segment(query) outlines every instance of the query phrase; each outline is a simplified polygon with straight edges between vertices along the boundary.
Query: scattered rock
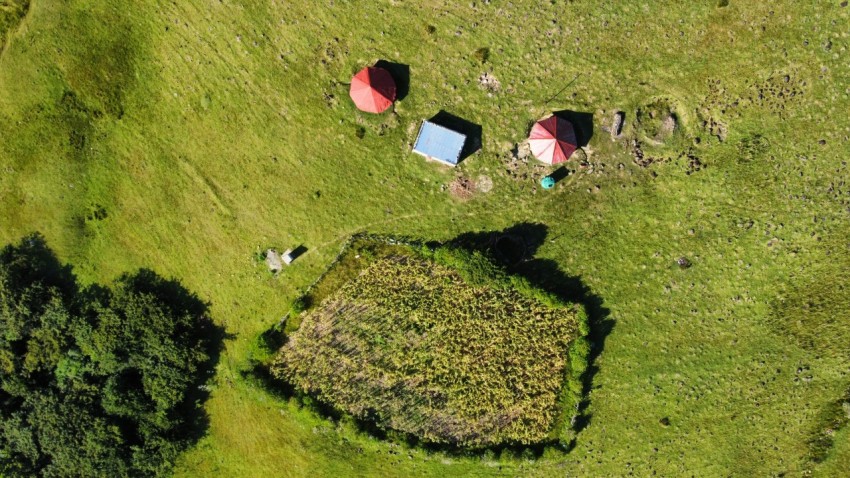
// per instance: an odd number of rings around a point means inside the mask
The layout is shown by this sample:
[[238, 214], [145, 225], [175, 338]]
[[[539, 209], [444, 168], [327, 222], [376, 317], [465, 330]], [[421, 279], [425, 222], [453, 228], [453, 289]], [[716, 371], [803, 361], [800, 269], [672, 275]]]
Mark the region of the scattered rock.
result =
[[486, 72], [479, 76], [478, 80], [479, 86], [488, 91], [493, 92], [498, 92], [501, 88], [501, 83], [491, 74]]
[[584, 148], [579, 148], [574, 151], [575, 152], [571, 155], [570, 160], [580, 163], [585, 163], [588, 159], [588, 155]]
[[752, 105], [758, 106], [766, 109], [774, 113], [782, 119], [785, 119], [785, 113], [786, 107], [789, 103], [802, 97], [807, 81], [799, 79], [797, 74], [785, 74], [780, 77], [779, 75], [772, 75], [765, 80], [751, 85], [752, 96], [748, 98]]
[[506, 155], [502, 157], [505, 176], [516, 181], [524, 182], [530, 180], [536, 181], [546, 174], [548, 166], [536, 161], [530, 163], [528, 159], [531, 155], [531, 152], [527, 141], [515, 145]]
[[613, 116], [613, 120], [610, 132], [613, 140], [621, 137], [623, 129], [625, 122], [625, 113], [621, 111], [616, 111]]
[[766, 154], [770, 149], [770, 142], [763, 136], [757, 134], [752, 136], [746, 137], [741, 140], [738, 145], [738, 158], [739, 162], [747, 162], [755, 160]]
[[333, 108], [337, 106], [338, 104], [338, 100], [335, 96], [335, 95], [329, 92], [324, 92], [323, 94], [323, 98], [326, 104], [329, 108]]
[[108, 216], [106, 209], [101, 205], [97, 204], [93, 204], [90, 208], [89, 212], [86, 216], [86, 221], [101, 221], [105, 220]]
[[677, 265], [682, 269], [686, 269], [691, 267], [692, 265], [691, 261], [685, 257], [684, 256], [679, 258], [676, 261]]
[[[724, 97], [725, 89], [713, 89], [713, 94], [706, 98], [704, 107], [697, 112], [698, 117], [701, 121], [701, 126], [709, 135], [717, 137], [720, 142], [724, 142], [728, 135], [728, 126], [723, 122], [717, 119], [717, 114], [712, 112], [714, 109], [718, 108], [725, 111], [734, 107], [729, 100]], [[699, 144], [702, 141], [698, 138], [694, 139], [695, 144]], [[722, 97], [719, 100], [716, 96]]]
[[523, 141], [523, 142], [516, 144], [512, 152], [512, 158], [515, 160], [525, 161], [531, 154], [530, 147], [527, 141]]
[[493, 181], [489, 176], [485, 175], [480, 175], [475, 184], [475, 188], [482, 193], [487, 193], [491, 191], [493, 187]]
[[701, 170], [704, 166], [699, 157], [696, 156], [691, 150], [682, 152], [679, 156], [679, 159], [687, 161], [685, 167], [686, 165], [686, 174], [689, 175]]
[[646, 167], [650, 165], [653, 161], [652, 157], [645, 156], [642, 148], [642, 144], [635, 138], [632, 142], [632, 154], [634, 157], [634, 161], [638, 166], [642, 167]]
[[712, 120], [710, 124], [709, 130], [712, 135], [716, 136], [721, 143], [725, 141], [728, 135], [728, 128], [725, 123], [720, 122]]
[[677, 120], [675, 114], [671, 113], [663, 118], [662, 122], [662, 126], [660, 131], [660, 135], [665, 137], [671, 135], [677, 126]]
[[638, 109], [636, 117], [638, 129], [647, 140], [661, 144], [671, 137], [678, 126], [678, 117], [671, 101], [664, 99], [658, 99]]
[[273, 273], [277, 273], [283, 268], [283, 264], [281, 256], [275, 249], [268, 249], [265, 253], [265, 261], [269, 269]]

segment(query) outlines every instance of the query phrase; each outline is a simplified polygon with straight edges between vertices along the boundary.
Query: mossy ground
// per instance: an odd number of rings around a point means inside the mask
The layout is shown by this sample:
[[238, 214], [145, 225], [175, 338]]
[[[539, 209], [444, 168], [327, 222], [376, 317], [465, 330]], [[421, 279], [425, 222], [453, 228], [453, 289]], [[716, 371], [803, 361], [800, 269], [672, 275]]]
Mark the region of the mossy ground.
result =
[[[835, 475], [848, 468], [847, 426], [834, 432], [834, 444], [823, 454], [811, 445], [834, 422], [823, 417], [850, 388], [847, 356], [823, 352], [786, 322], [826, 319], [825, 330], [848, 329], [846, 302], [818, 300], [829, 312], [806, 315], [810, 284], [838, 291], [836, 271], [850, 267], [848, 219], [850, 180], [847, 164], [848, 58], [850, 9], [838, 1], [800, 2], [624, 2], [332, 2], [123, 2], [88, 0], [73, 3], [32, 0], [27, 14], [9, 35], [0, 62], [0, 238], [5, 244], [37, 229], [87, 281], [106, 281], [141, 266], [174, 276], [211, 303], [212, 317], [234, 335], [221, 362], [209, 408], [210, 433], [180, 461], [177, 476], [508, 476], [696, 474], [702, 476]], [[502, 229], [523, 220], [547, 224], [549, 234], [537, 253], [602, 296], [613, 330], [598, 344], [587, 423], [571, 453], [538, 457], [429, 455], [371, 439], [273, 396], [243, 377], [257, 336], [281, 318], [293, 297], [323, 271], [345, 238], [358, 229], [445, 240], [467, 231]], [[510, 161], [511, 151], [541, 115], [564, 108], [594, 114], [587, 161], [548, 193], [535, 186], [544, 169]], [[443, 169], [408, 152], [419, 122], [442, 109], [482, 125], [482, 148], [455, 170]], [[369, 116], [353, 110], [344, 84], [353, 71], [380, 58], [410, 65], [410, 92], [391, 115]], [[635, 165], [635, 111], [660, 96], [676, 103], [680, 130], [662, 145], [639, 145], [646, 167]], [[276, 278], [253, 260], [257, 249], [300, 245], [309, 251]], [[492, 191], [459, 202], [444, 190], [457, 176], [492, 179]], [[602, 130], [614, 109], [627, 112], [624, 140], [615, 142]], [[477, 80], [485, 71], [500, 81], [498, 92], [479, 87]], [[676, 266], [679, 257], [688, 257], [690, 268]]]

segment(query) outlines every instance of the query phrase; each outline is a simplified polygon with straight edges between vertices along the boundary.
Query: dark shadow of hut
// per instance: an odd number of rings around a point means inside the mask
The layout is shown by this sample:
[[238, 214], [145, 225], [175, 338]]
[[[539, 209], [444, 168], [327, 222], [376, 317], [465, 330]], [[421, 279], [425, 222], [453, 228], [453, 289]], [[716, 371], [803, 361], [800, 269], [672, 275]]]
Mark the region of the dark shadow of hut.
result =
[[482, 145], [482, 126], [451, 114], [442, 110], [427, 121], [460, 133], [466, 136], [466, 141], [459, 157], [459, 162], [470, 156], [481, 149]]
[[380, 60], [373, 66], [387, 70], [389, 72], [396, 84], [396, 101], [402, 100], [409, 94], [410, 78], [410, 70], [409, 65], [391, 62], [384, 60]]
[[562, 118], [572, 123], [576, 134], [577, 146], [582, 147], [587, 146], [593, 136], [594, 130], [593, 117], [592, 113], [572, 111], [573, 110], [562, 110], [554, 112], [554, 115]]

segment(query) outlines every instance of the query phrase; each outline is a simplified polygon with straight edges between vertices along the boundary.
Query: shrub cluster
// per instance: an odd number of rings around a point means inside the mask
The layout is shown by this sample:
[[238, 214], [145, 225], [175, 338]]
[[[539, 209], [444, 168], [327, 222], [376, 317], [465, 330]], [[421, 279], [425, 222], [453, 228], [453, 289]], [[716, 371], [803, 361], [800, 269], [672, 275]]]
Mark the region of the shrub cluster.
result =
[[96, 286], [81, 289], [67, 269], [60, 266], [38, 236], [28, 237], [18, 246], [5, 248], [0, 254], [0, 476], [158, 476], [167, 472], [179, 452], [190, 443], [196, 420], [203, 415], [198, 393], [211, 362], [213, 327], [204, 317], [205, 305], [174, 282], [163, 280], [148, 270], [122, 277], [112, 288]]

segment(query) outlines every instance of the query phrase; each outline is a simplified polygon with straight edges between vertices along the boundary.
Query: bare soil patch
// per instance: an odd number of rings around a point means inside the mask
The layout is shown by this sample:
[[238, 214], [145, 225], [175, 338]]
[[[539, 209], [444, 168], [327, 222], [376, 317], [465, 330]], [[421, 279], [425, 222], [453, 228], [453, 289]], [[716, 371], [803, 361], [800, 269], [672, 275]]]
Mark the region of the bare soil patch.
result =
[[471, 199], [474, 195], [476, 191], [476, 184], [470, 179], [466, 177], [460, 176], [450, 183], [448, 189], [450, 194], [457, 199], [466, 200]]

